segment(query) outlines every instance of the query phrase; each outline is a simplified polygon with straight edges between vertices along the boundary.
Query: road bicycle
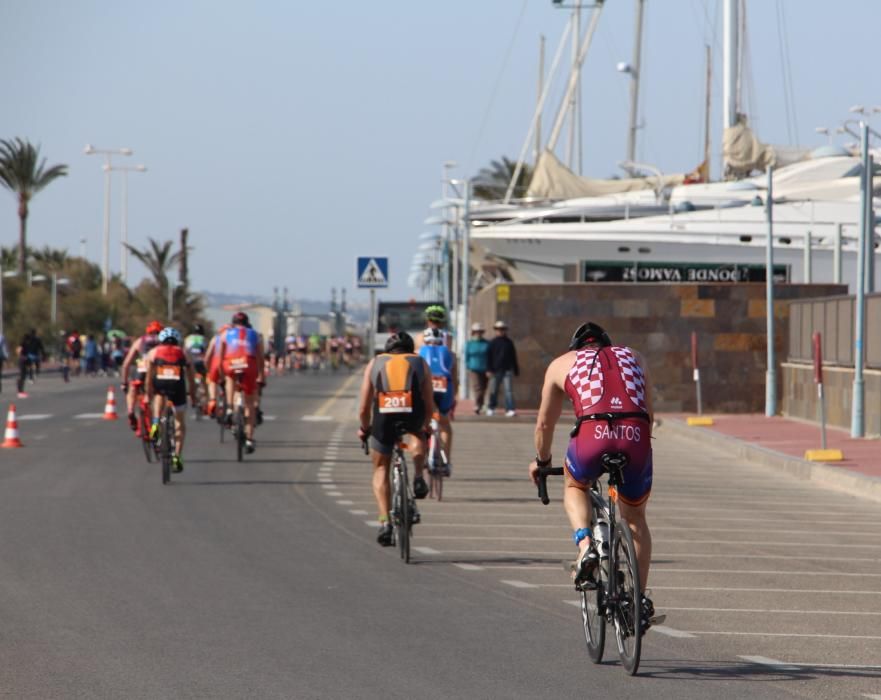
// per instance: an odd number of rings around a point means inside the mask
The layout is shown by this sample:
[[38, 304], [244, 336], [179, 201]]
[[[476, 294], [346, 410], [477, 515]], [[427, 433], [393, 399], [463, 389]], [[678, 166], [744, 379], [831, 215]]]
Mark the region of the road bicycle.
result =
[[168, 397], [162, 396], [160, 415], [159, 428], [155, 438], [157, 452], [161, 466], [162, 484], [168, 484], [170, 480], [172, 461], [176, 451], [175, 422], [175, 411]]
[[193, 411], [195, 420], [199, 421], [206, 415], [207, 397], [207, 387], [205, 373], [196, 371], [194, 374], [194, 382], [195, 404]]
[[136, 394], [134, 406], [134, 410], [137, 428], [135, 434], [141, 444], [147, 462], [150, 463], [157, 454], [155, 445], [150, 436], [152, 421], [150, 405], [143, 388], [143, 383], [139, 380], [133, 380], [132, 385], [135, 389]]
[[218, 424], [220, 432], [220, 441], [222, 444], [227, 430], [226, 417], [226, 396], [224, 382], [222, 376], [215, 387], [216, 400], [215, 403], [215, 418]]
[[435, 412], [431, 421], [431, 434], [429, 438], [428, 451], [426, 459], [426, 464], [430, 479], [430, 495], [438, 501], [442, 500], [444, 477], [449, 475], [449, 463], [445, 445], [440, 434], [439, 415]]
[[246, 436], [245, 429], [246, 425], [244, 403], [244, 394], [242, 386], [243, 370], [238, 370], [233, 364], [232, 368], [233, 374], [233, 390], [232, 405], [233, 407], [231, 427], [236, 446], [237, 461], [242, 462], [244, 456]]
[[[641, 606], [643, 592], [640, 587], [639, 567], [630, 527], [616, 512], [618, 488], [624, 483], [623, 472], [629, 461], [627, 454], [610, 452], [602, 455], [603, 472], [608, 474], [608, 498], [603, 495], [603, 488], [599, 480], [595, 481], [589, 492], [592, 504], [591, 530], [594, 534], [591, 546], [596, 546], [600, 561], [592, 581], [575, 580], [575, 587], [580, 595], [583, 628], [589, 656], [594, 663], [600, 663], [604, 653], [606, 624], [614, 629], [619, 656], [628, 675], [635, 675], [639, 667], [642, 637], [644, 633]], [[549, 502], [546, 480], [549, 475], [563, 475], [563, 468], [539, 467], [538, 472], [538, 495], [544, 505]], [[652, 622], [663, 622], [663, 616], [658, 616]]]

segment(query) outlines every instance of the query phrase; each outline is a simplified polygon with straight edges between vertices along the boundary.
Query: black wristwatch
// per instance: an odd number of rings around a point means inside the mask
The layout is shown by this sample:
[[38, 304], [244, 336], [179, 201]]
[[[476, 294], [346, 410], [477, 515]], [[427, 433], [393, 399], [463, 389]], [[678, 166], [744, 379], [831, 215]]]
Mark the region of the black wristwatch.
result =
[[552, 461], [552, 456], [550, 456], [545, 460], [541, 460], [537, 454], [535, 458], [536, 465], [543, 468], [551, 465]]

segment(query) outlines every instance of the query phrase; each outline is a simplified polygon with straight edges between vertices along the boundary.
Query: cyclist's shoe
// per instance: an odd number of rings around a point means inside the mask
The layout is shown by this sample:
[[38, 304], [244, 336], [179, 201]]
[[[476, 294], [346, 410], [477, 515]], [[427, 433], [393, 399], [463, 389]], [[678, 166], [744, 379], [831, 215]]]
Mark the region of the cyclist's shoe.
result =
[[419, 524], [421, 521], [421, 515], [414, 502], [411, 501], [410, 506], [410, 520], [411, 524]]
[[415, 499], [423, 499], [429, 494], [429, 488], [424, 478], [420, 476], [414, 477], [413, 489]]
[[226, 426], [228, 427], [232, 427], [233, 419], [233, 414], [232, 410], [228, 409], [226, 413], [224, 421]]
[[393, 538], [393, 529], [390, 522], [386, 521], [386, 522], [381, 523], [377, 534], [377, 542], [382, 546], [386, 547], [394, 545]]
[[252, 439], [245, 439], [245, 450], [247, 454], [253, 454], [256, 448], [255, 441]]
[[256, 423], [258, 426], [262, 424], [264, 420], [263, 411], [258, 406], [256, 413]]
[[172, 456], [172, 460], [171, 469], [173, 473], [181, 473], [184, 468], [183, 461], [180, 455], [176, 454]]
[[152, 423], [150, 430], [149, 436], [151, 440], [155, 440], [158, 436], [159, 430], [159, 422], [155, 423]]
[[137, 431], [138, 425], [136, 417], [134, 413], [128, 413], [127, 417], [128, 419], [129, 425], [132, 431]]
[[599, 558], [592, 542], [582, 555], [572, 563], [571, 570], [574, 576], [574, 583], [577, 590], [595, 590], [597, 586], [596, 573], [598, 566]]
[[643, 635], [652, 625], [658, 625], [663, 623], [666, 619], [666, 615], [656, 615], [652, 600], [644, 593], [641, 600], [640, 608], [642, 619], [642, 631]]

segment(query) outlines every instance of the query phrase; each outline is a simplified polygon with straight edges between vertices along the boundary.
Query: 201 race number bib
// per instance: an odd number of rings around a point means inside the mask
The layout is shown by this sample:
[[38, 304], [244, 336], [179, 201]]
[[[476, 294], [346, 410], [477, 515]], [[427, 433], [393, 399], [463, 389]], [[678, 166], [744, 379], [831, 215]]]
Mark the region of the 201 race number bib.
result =
[[383, 414], [396, 413], [412, 413], [413, 409], [412, 397], [410, 392], [403, 391], [378, 392], [378, 411]]

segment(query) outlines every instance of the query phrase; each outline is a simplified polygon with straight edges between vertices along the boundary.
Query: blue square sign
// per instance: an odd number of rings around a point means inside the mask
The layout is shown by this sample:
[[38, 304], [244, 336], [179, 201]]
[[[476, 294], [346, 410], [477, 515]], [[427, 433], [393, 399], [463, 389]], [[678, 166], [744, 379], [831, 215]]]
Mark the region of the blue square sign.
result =
[[357, 257], [356, 280], [358, 288], [388, 288], [388, 257], [374, 257]]

